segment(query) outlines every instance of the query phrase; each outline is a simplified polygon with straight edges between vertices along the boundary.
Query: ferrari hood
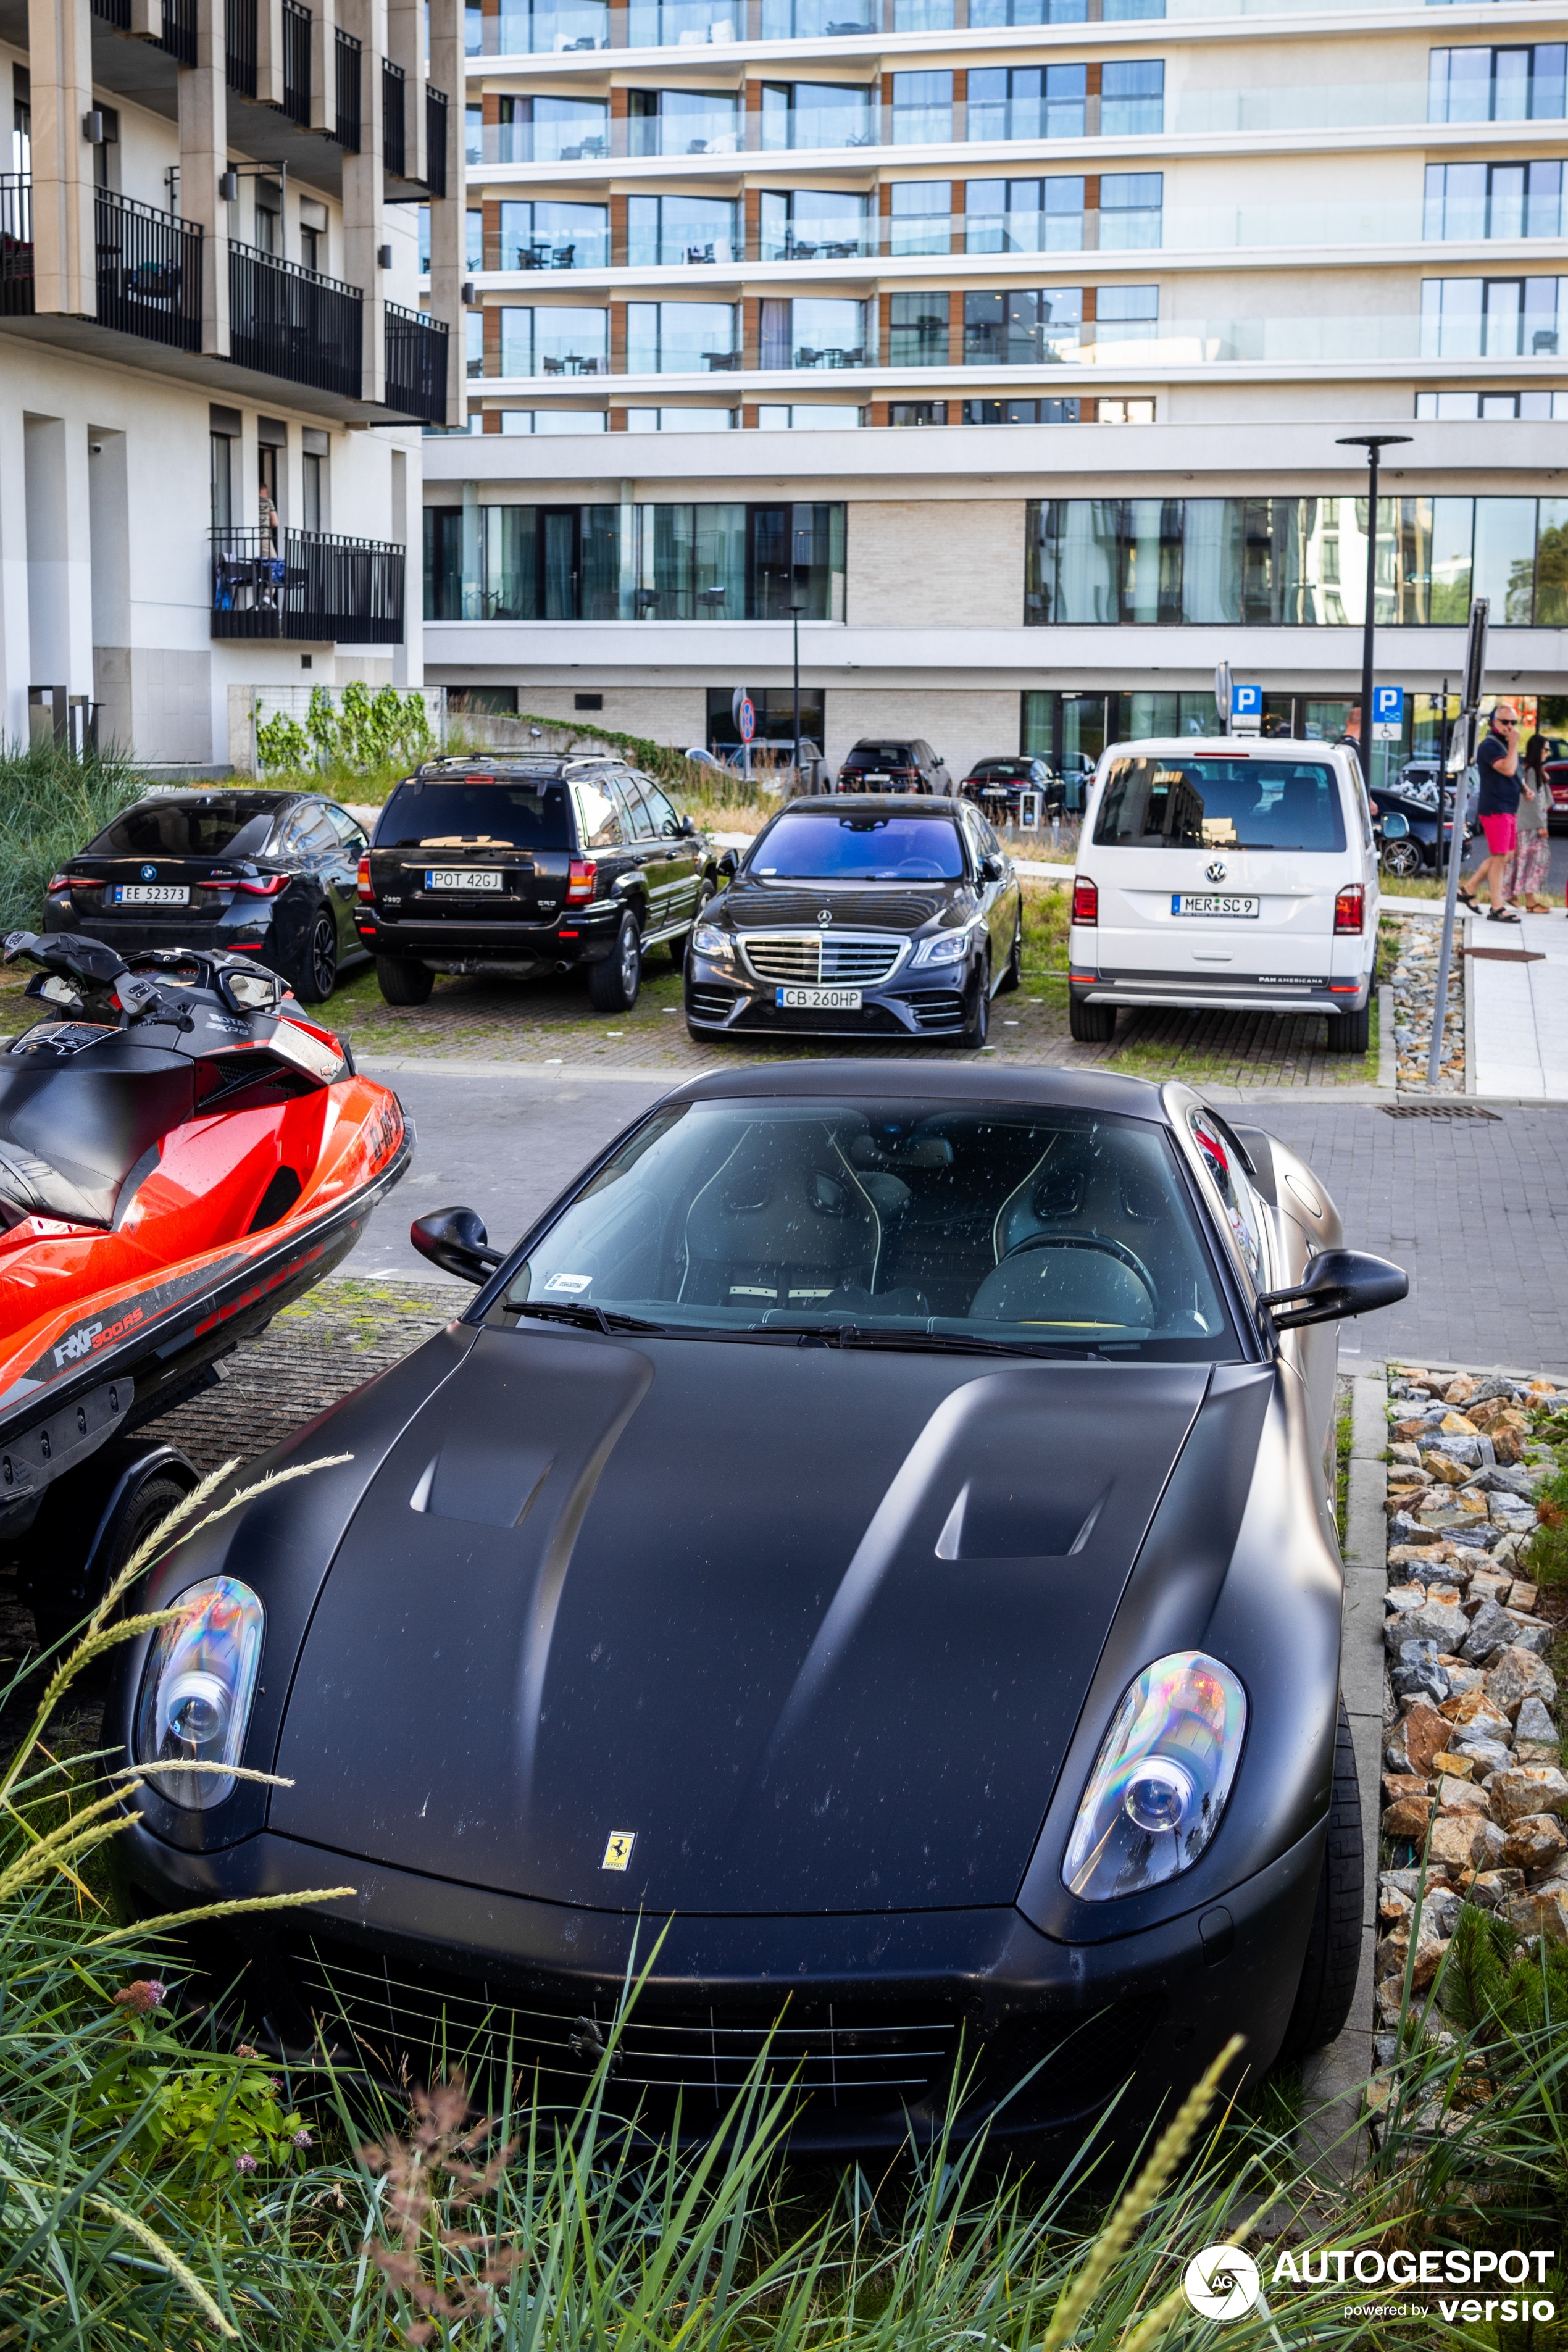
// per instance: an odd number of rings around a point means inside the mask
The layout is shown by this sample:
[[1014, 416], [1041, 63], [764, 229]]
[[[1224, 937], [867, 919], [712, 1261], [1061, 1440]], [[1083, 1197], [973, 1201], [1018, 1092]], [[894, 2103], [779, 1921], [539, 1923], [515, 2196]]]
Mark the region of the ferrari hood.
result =
[[281, 1730], [272, 1826], [341, 1852], [511, 1894], [598, 1908], [720, 1913], [900, 1910], [1012, 1902], [1137, 1549], [1205, 1394], [1206, 1367], [1116, 1367], [681, 1340], [627, 1341], [537, 1330], [485, 1332], [394, 1445], [342, 1541], [307, 1636]]

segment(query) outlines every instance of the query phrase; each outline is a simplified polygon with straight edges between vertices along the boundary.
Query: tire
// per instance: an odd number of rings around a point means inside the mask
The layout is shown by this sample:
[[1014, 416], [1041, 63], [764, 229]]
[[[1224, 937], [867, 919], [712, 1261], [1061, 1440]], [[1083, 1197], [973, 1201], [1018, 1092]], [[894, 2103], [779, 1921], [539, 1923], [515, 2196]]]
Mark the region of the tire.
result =
[[1394, 842], [1384, 846], [1381, 860], [1383, 872], [1392, 878], [1407, 878], [1421, 873], [1425, 862], [1419, 843], [1406, 839]]
[[596, 1011], [614, 1013], [628, 1013], [636, 1003], [640, 988], [641, 948], [639, 929], [635, 915], [628, 909], [623, 913], [614, 946], [608, 958], [587, 968], [589, 1000]]
[[324, 905], [318, 907], [301, 954], [287, 976], [294, 994], [301, 1003], [319, 1004], [330, 1000], [336, 983], [338, 957], [336, 923], [331, 909]]
[[1365, 1054], [1370, 1043], [1371, 1002], [1358, 1012], [1351, 1012], [1329, 1016], [1328, 1052], [1339, 1055]]
[[683, 971], [693, 929], [703, 920], [707, 908], [717, 892], [710, 877], [704, 877], [699, 902], [693, 916], [690, 927], [668, 942], [668, 950], [671, 963], [678, 971]]
[[1020, 910], [1016, 922], [1013, 944], [1005, 968], [997, 986], [996, 994], [1007, 994], [1016, 992], [1021, 983], [1022, 921]]
[[1349, 1722], [1342, 1697], [1339, 1701], [1332, 1786], [1327, 1839], [1300, 1980], [1279, 2057], [1289, 2062], [1324, 2046], [1339, 2034], [1350, 2015], [1358, 1979], [1362, 1948], [1364, 1864], [1362, 1810], [1356, 1763]]
[[46, 1559], [40, 1557], [36, 1573], [25, 1567], [21, 1581], [24, 1596], [32, 1610], [38, 1647], [47, 1651], [70, 1634], [100, 1599], [105, 1589], [153, 1528], [183, 1500], [187, 1489], [162, 1465], [154, 1475], [131, 1488], [120, 1506], [93, 1569], [90, 1584], [75, 1585], [58, 1574], [57, 1555], [51, 1547]]
[[976, 1050], [986, 1045], [989, 1024], [990, 971], [988, 959], [978, 976], [974, 1009], [961, 1033], [961, 1042], [966, 1049]]
[[1094, 1004], [1074, 999], [1069, 1001], [1069, 1028], [1072, 1038], [1078, 1042], [1101, 1044], [1109, 1042], [1114, 1034], [1117, 1013], [1117, 1007]]
[[375, 958], [376, 977], [384, 1001], [395, 1006], [411, 1006], [426, 1003], [432, 993], [435, 974], [422, 963], [381, 956]]

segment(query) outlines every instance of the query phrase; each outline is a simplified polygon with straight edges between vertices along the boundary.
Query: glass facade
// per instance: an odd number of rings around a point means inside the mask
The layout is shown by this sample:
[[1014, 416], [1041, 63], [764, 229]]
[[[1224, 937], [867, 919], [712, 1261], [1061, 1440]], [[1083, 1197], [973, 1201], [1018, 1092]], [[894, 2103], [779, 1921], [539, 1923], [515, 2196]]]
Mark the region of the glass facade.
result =
[[[499, 206], [500, 247], [494, 267], [502, 270], [534, 270], [607, 268], [610, 257], [607, 205], [554, 202], [503, 200]], [[470, 236], [469, 268], [483, 268], [482, 250], [475, 256]], [[481, 216], [470, 213], [470, 223]]]
[[845, 507], [836, 502], [690, 502], [549, 506], [479, 502], [471, 491], [461, 505], [425, 509], [426, 618], [435, 620], [782, 619], [798, 601], [805, 619], [844, 620]]
[[700, 374], [729, 371], [740, 365], [738, 306], [720, 302], [671, 301], [659, 303], [631, 302], [626, 305], [626, 371], [634, 376], [662, 373]]
[[[1367, 500], [1343, 498], [1057, 499], [1028, 502], [1024, 619], [1027, 625], [1360, 625], [1364, 619]], [[1560, 625], [1565, 604], [1568, 500], [1521, 498], [1435, 498], [1415, 495], [1378, 500], [1375, 621], [1381, 625], [1464, 625], [1473, 595], [1490, 599], [1492, 626]]]
[[1563, 160], [1540, 160], [1525, 163], [1427, 164], [1426, 174], [1424, 236], [1428, 239], [1485, 239], [1558, 236], [1562, 231], [1563, 168]]

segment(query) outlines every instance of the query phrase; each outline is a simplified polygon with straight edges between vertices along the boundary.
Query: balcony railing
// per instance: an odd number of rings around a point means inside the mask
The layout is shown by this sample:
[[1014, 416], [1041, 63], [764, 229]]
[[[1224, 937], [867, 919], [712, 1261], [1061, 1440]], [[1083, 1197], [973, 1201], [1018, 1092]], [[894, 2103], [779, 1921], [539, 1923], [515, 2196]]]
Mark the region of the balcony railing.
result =
[[258, 89], [258, 0], [225, 0], [226, 71], [227, 87], [254, 101]]
[[[153, 45], [164, 50], [180, 64], [193, 68], [196, 62], [196, 28], [195, 0], [163, 0], [162, 30], [153, 40]], [[131, 30], [131, 0], [91, 0], [91, 12], [126, 34]]]
[[395, 178], [405, 177], [405, 79], [403, 69], [388, 58], [383, 58], [383, 160], [385, 172]]
[[350, 152], [359, 152], [361, 142], [361, 89], [362, 43], [338, 27], [335, 33], [335, 127], [333, 134], [336, 143]]
[[237, 364], [358, 400], [363, 389], [363, 298], [360, 290], [249, 247], [229, 244], [230, 354]]
[[432, 196], [443, 197], [447, 194], [447, 180], [448, 102], [446, 94], [427, 84], [426, 91], [426, 184]]
[[446, 323], [389, 303], [384, 306], [385, 331], [385, 404], [436, 426], [444, 426], [447, 417], [448, 331]]
[[[98, 324], [187, 352], [201, 349], [202, 233], [200, 227], [108, 189], [95, 190], [96, 318]], [[0, 316], [31, 315], [35, 309], [31, 185], [25, 174], [0, 177]]]
[[395, 644], [403, 642], [406, 551], [400, 545], [322, 534], [258, 528], [213, 531], [210, 635], [215, 638], [280, 639], [316, 643]]
[[283, 113], [300, 128], [309, 128], [310, 119], [310, 68], [311, 19], [310, 10], [298, 0], [282, 0], [283, 42]]

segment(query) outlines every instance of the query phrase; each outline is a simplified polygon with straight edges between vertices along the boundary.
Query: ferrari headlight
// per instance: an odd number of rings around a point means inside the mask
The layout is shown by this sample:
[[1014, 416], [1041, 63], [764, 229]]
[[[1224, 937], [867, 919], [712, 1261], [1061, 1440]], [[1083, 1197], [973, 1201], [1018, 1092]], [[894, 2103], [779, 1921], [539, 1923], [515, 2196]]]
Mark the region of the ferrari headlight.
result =
[[217, 1771], [180, 1769], [179, 1765], [236, 1765], [242, 1751], [260, 1656], [264, 1615], [260, 1601], [247, 1586], [225, 1576], [191, 1587], [174, 1604], [182, 1614], [161, 1629], [146, 1661], [138, 1700], [133, 1745], [138, 1766], [170, 1765], [153, 1774], [150, 1784], [166, 1800], [187, 1810], [205, 1810], [221, 1803], [236, 1786], [232, 1775]]
[[917, 965], [944, 964], [962, 961], [968, 951], [969, 936], [966, 930], [938, 933], [929, 938], [918, 947], [912, 961]]
[[1129, 1687], [1100, 1752], [1078, 1812], [1063, 1866], [1064, 1885], [1081, 1900], [1100, 1901], [1144, 1890], [1190, 1869], [1206, 1849], [1219, 1824], [1232, 1785], [1245, 1731], [1247, 1701], [1239, 1681], [1226, 1666], [1203, 1653], [1182, 1653], [1155, 1661]]
[[695, 927], [692, 936], [692, 943], [699, 954], [713, 959], [727, 960], [732, 952], [731, 938], [716, 925], [702, 922]]

